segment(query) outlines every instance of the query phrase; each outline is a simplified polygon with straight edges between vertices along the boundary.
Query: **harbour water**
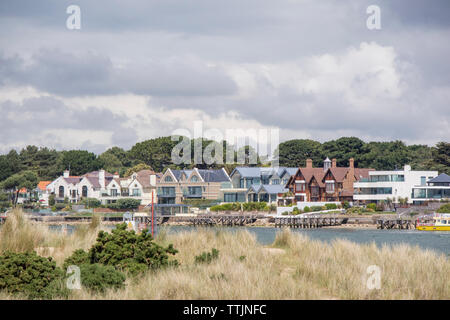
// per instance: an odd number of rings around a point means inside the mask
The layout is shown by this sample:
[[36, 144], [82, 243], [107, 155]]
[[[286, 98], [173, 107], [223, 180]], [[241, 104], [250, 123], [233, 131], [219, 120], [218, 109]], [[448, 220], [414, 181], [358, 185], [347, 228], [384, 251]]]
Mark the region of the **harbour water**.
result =
[[[412, 246], [418, 246], [423, 249], [430, 249], [444, 254], [450, 257], [450, 232], [428, 232], [413, 230], [385, 230], [333, 228], [319, 228], [317, 229], [291, 229], [292, 232], [304, 234], [314, 240], [318, 240], [327, 242], [331, 242], [336, 239], [345, 239], [357, 243], [368, 243], [375, 242], [378, 246], [389, 245], [394, 245], [402, 243], [408, 244]], [[207, 227], [205, 228], [216, 230], [225, 230], [229, 232], [234, 232], [245, 229], [254, 234], [260, 243], [266, 245], [273, 243], [277, 232], [281, 232], [279, 228], [263, 227]], [[200, 227], [190, 226], [165, 226], [158, 229], [165, 230], [169, 233], [174, 233], [186, 231], [194, 231]], [[62, 226], [51, 226], [52, 229], [60, 230]], [[73, 231], [74, 226], [68, 226], [68, 232]]]

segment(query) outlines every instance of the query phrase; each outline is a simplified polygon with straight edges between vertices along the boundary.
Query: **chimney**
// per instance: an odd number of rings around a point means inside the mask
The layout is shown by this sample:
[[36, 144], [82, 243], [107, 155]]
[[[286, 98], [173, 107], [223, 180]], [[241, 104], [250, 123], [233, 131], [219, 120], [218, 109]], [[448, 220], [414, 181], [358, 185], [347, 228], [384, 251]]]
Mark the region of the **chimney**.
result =
[[312, 161], [313, 160], [308, 158], [306, 161], [306, 168], [312, 168], [313, 166]]
[[350, 168], [354, 168], [354, 158], [350, 158], [349, 161], [349, 166]]
[[150, 185], [153, 187], [157, 186], [156, 185], [156, 176], [155, 174], [151, 174], [149, 177], [150, 181]]
[[102, 189], [105, 189], [106, 188], [105, 177], [105, 170], [101, 169], [98, 173], [99, 183]]
[[325, 173], [329, 168], [331, 168], [332, 163], [331, 162], [328, 157], [324, 160], [323, 168]]
[[113, 176], [114, 179], [119, 179], [120, 177], [119, 173], [116, 171]]
[[333, 158], [332, 161], [332, 168], [336, 168], [338, 166], [336, 165], [337, 161], [336, 158]]
[[70, 171], [69, 170], [65, 170], [63, 173], [63, 177], [65, 178], [69, 178], [70, 174]]

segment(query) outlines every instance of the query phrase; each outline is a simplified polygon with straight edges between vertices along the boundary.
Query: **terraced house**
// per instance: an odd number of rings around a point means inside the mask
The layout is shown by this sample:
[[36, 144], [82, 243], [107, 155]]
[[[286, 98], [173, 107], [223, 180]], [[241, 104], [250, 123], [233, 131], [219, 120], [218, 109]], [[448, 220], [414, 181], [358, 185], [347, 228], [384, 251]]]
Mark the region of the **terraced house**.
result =
[[113, 203], [122, 198], [133, 198], [141, 200], [141, 205], [151, 204], [153, 192], [153, 200], [156, 204], [156, 192], [157, 174], [150, 170], [142, 170], [133, 174], [128, 177], [121, 178], [118, 173], [112, 174], [103, 170], [90, 172], [81, 176], [70, 176], [70, 172], [66, 170], [63, 175], [55, 180], [47, 186], [47, 193], [55, 195], [56, 202], [63, 202], [66, 198], [72, 203], [77, 203], [85, 198], [94, 198], [99, 200], [104, 204]]
[[354, 168], [354, 158], [349, 158], [349, 167], [337, 167], [335, 159], [330, 160], [326, 157], [322, 168], [314, 168], [311, 159], [307, 159], [306, 163], [306, 167], [299, 167], [296, 172], [289, 180], [286, 187], [292, 194], [292, 200], [295, 202], [331, 202], [352, 201], [354, 189], [353, 186], [354, 182], [369, 178], [369, 172], [373, 170], [368, 168]]
[[158, 183], [157, 193], [158, 197], [158, 204], [181, 204], [183, 200], [192, 199], [197, 199], [220, 200], [221, 196], [221, 189], [230, 186], [230, 178], [224, 168], [217, 170], [205, 170], [196, 168], [188, 170], [176, 170], [168, 168], [161, 177]]

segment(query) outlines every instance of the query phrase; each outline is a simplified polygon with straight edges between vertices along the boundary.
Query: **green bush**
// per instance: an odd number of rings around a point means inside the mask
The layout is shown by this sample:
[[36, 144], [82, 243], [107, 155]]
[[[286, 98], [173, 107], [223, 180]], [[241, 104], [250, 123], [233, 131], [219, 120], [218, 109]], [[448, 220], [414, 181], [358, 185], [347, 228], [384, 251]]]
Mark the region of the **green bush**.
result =
[[338, 208], [338, 206], [336, 204], [332, 203], [327, 203], [326, 205], [325, 203], [326, 210], [334, 210]]
[[375, 211], [376, 209], [376, 204], [374, 203], [370, 203], [366, 205], [367, 209], [371, 209]]
[[[178, 251], [174, 249], [172, 243], [167, 247], [160, 246], [154, 242], [150, 233], [144, 231], [138, 235], [133, 231], [128, 231], [125, 223], [117, 225], [110, 233], [103, 231], [99, 232], [96, 242], [89, 251], [89, 259], [90, 263], [97, 263], [114, 266], [117, 269], [126, 271], [133, 275], [143, 272], [150, 269], [156, 269], [168, 266], [173, 266], [178, 265], [178, 260], [169, 260], [169, 255], [175, 255]], [[84, 257], [82, 253], [78, 253], [77, 257], [71, 256], [74, 260], [78, 258], [82, 259]]]
[[123, 210], [128, 209], [132, 210], [133, 209], [137, 209], [139, 206], [142, 200], [129, 198], [123, 198], [125, 199], [120, 199], [116, 201], [118, 202], [112, 203], [107, 205], [107, 208], [114, 209], [118, 209]]
[[55, 262], [50, 258], [46, 258], [39, 256], [34, 252], [18, 253], [6, 251], [0, 257], [0, 290], [5, 290], [13, 294], [21, 293], [31, 299], [49, 299], [67, 296], [67, 290], [62, 286], [63, 273], [61, 269], [57, 267]]
[[446, 203], [448, 204], [441, 205], [439, 209], [438, 208], [437, 213], [450, 213], [450, 203]]
[[320, 211], [322, 210], [322, 206], [311, 206], [311, 208], [310, 208], [312, 212]]
[[87, 264], [91, 262], [90, 261], [89, 253], [85, 251], [82, 249], [78, 249], [73, 252], [72, 255], [65, 259], [63, 266], [63, 270], [67, 270], [68, 266], [73, 265], [79, 266], [83, 264]]
[[307, 213], [305, 212], [310, 212], [311, 210], [311, 208], [307, 206], [306, 205], [303, 209], [304, 212]]
[[55, 203], [54, 207], [56, 211], [59, 211], [64, 209], [65, 207], [66, 209], [67, 204], [65, 203]]
[[80, 202], [83, 204], [88, 208], [97, 208], [101, 206], [102, 205], [101, 201], [95, 198], [85, 198]]
[[119, 271], [118, 271], [112, 266], [107, 266], [99, 264], [82, 264], [80, 266], [81, 284], [85, 287], [91, 290], [95, 291], [104, 292], [107, 288], [119, 289], [124, 287], [124, 283], [126, 279], [125, 275]]
[[195, 263], [206, 263], [208, 264], [217, 259], [219, 255], [219, 250], [212, 248], [211, 252], [204, 252], [197, 256], [195, 256]]

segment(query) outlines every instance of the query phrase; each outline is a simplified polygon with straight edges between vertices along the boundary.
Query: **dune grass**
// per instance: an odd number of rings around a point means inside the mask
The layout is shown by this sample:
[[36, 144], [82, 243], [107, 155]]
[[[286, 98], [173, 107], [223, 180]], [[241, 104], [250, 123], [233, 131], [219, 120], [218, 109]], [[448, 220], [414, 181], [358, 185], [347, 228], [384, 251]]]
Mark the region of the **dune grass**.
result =
[[[450, 271], [450, 261], [442, 254], [405, 245], [378, 248], [375, 244], [357, 244], [344, 240], [338, 240], [329, 244], [311, 240], [305, 236], [285, 230], [279, 233], [271, 246], [264, 246], [258, 243], [254, 235], [245, 230], [234, 232], [200, 228], [195, 231], [169, 234], [162, 229], [156, 239], [158, 243], [166, 245], [171, 242], [180, 252], [174, 257], [182, 264], [178, 267], [149, 272], [136, 278], [128, 278], [124, 289], [107, 291], [102, 294], [90, 292], [84, 289], [71, 291], [70, 299], [450, 299], [450, 281], [447, 276]], [[46, 227], [23, 220], [18, 212], [16, 217], [8, 220], [0, 231], [0, 250], [8, 249], [21, 251], [39, 248], [43, 251], [53, 248], [51, 252], [40, 252], [40, 254], [53, 256], [59, 265], [77, 248], [88, 249], [95, 240], [97, 231], [101, 228], [101, 224], [80, 227], [72, 236], [50, 231]], [[367, 266], [377, 265], [381, 271], [381, 289], [367, 289]], [[219, 249], [219, 257], [208, 264], [195, 264], [195, 256], [213, 248]], [[16, 298], [0, 292], [0, 299]]]

